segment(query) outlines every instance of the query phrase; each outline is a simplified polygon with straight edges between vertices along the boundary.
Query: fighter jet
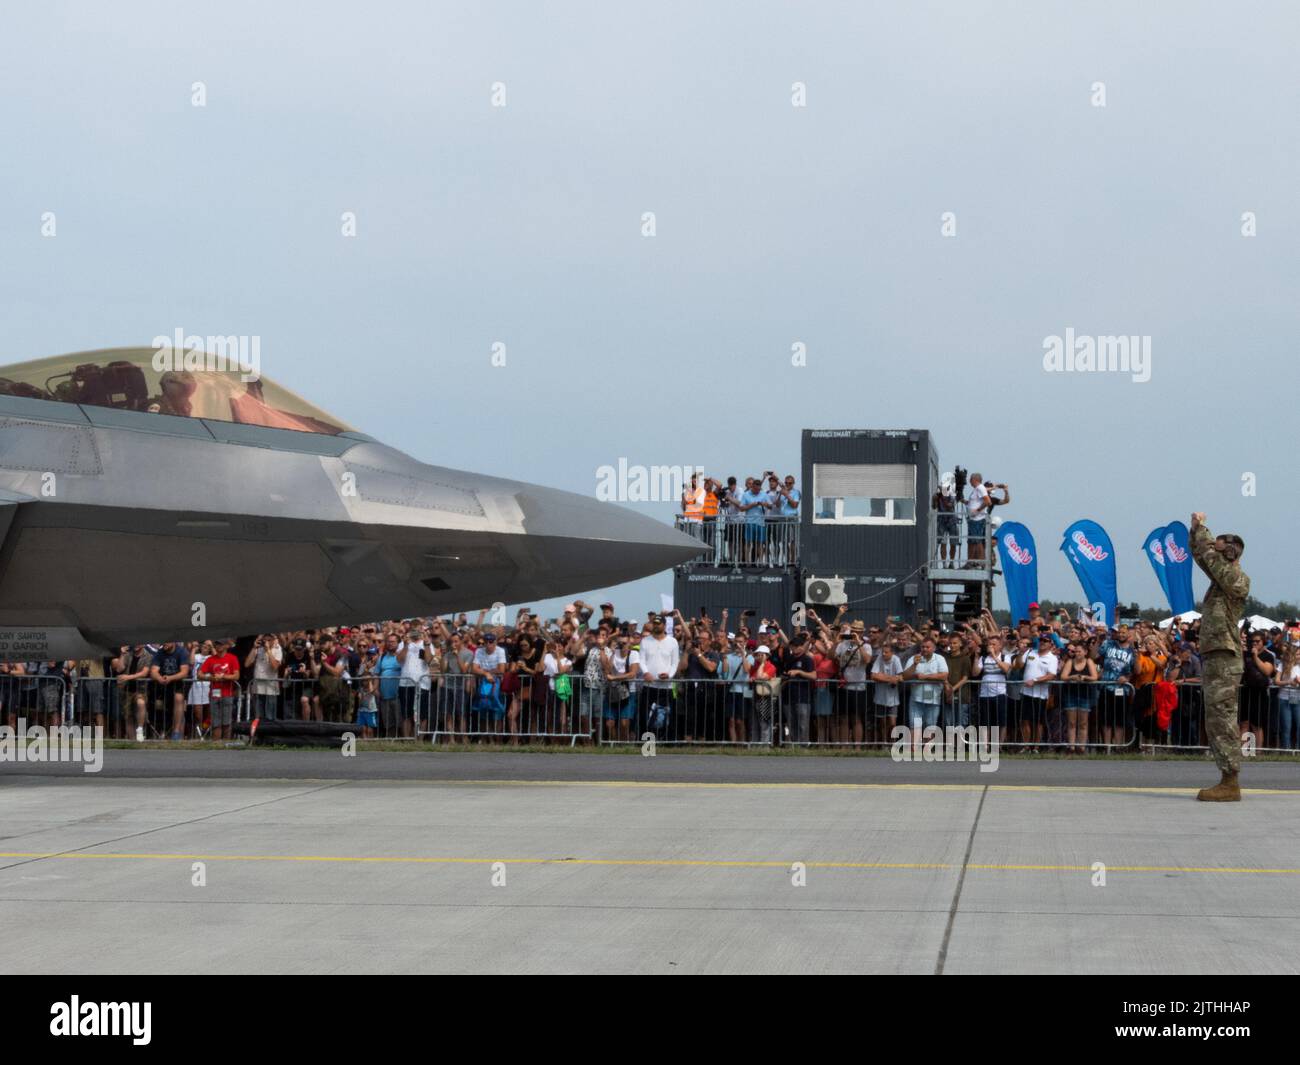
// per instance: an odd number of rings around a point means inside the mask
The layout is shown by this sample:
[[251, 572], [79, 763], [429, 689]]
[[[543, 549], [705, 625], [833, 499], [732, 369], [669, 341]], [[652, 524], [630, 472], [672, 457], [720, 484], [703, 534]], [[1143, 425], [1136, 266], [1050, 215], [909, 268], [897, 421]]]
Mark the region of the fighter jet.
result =
[[80, 352], [0, 368], [0, 659], [76, 659], [144, 640], [282, 631], [362, 620], [420, 616], [549, 598], [629, 581], [684, 563], [703, 552], [702, 542], [627, 509], [574, 493], [424, 464], [354, 429], [265, 378], [210, 354], [170, 366], [155, 347]]

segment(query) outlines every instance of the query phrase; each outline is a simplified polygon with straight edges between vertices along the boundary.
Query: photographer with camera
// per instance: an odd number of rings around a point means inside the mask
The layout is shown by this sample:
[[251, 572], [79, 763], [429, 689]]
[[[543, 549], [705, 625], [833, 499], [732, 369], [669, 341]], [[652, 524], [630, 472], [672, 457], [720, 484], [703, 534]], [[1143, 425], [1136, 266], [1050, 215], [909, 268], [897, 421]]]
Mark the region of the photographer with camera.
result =
[[1253, 735], [1257, 748], [1264, 746], [1265, 723], [1269, 717], [1271, 691], [1278, 664], [1276, 656], [1268, 649], [1264, 633], [1252, 630], [1248, 620], [1243, 627], [1243, 671], [1239, 704], [1238, 722], [1242, 737]]
[[257, 637], [244, 662], [244, 667], [253, 669], [253, 696], [252, 717], [266, 720], [274, 720], [278, 715], [281, 688], [280, 671], [283, 660], [283, 649], [274, 634], [264, 634]]
[[939, 487], [934, 494], [931, 501], [932, 509], [937, 513], [936, 530], [940, 559], [945, 561], [949, 559], [950, 546], [952, 561], [956, 561], [958, 556], [959, 522], [956, 507], [958, 496], [954, 473], [945, 473], [941, 479]]
[[[967, 523], [967, 562], [984, 562], [987, 557], [986, 550], [988, 519], [994, 506], [1004, 504], [1011, 499], [1006, 484], [985, 483], [981, 474], [977, 472], [970, 475], [968, 492], [966, 497]], [[999, 489], [1005, 494], [1003, 499], [994, 500], [989, 489]]]

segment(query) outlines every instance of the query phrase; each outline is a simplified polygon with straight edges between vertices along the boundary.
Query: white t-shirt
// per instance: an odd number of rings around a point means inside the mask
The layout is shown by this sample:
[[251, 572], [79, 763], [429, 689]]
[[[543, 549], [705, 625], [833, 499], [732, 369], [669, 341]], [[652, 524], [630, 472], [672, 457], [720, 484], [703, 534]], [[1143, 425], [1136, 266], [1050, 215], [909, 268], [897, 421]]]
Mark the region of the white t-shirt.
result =
[[972, 485], [969, 489], [967, 503], [968, 516], [972, 520], [981, 520], [987, 517], [989, 493], [985, 485], [982, 482], [979, 486]]
[[1060, 664], [1056, 655], [1050, 652], [1044, 655], [1032, 650], [1024, 656], [1023, 694], [1031, 698], [1044, 699], [1048, 698], [1049, 688], [1048, 683], [1036, 684], [1039, 679], [1052, 676], [1060, 672]]
[[1281, 667], [1277, 672], [1283, 686], [1280, 691], [1280, 698], [1288, 703], [1295, 702], [1300, 702], [1300, 689], [1294, 686], [1300, 679], [1300, 660], [1291, 669], [1289, 676], [1281, 677]]
[[544, 674], [548, 679], [548, 685], [551, 690], [555, 689], [554, 677], [560, 673], [561, 667], [572, 667], [571, 659], [562, 656], [558, 661], [553, 654], [547, 653], [544, 658]]
[[406, 648], [406, 656], [401, 668], [401, 674], [400, 685], [409, 687], [417, 685], [424, 690], [430, 689], [430, 681], [428, 664], [421, 656], [420, 652], [424, 650], [429, 651], [428, 646], [422, 642], [403, 644]]
[[[187, 701], [188, 705], [207, 705], [210, 701], [210, 683], [206, 681], [196, 681], [190, 687]], [[192, 676], [197, 676], [208, 656], [198, 652], [193, 657]]]
[[254, 669], [255, 693], [262, 696], [278, 694], [279, 689], [278, 673], [283, 657], [283, 653], [278, 641], [268, 647], [265, 643], [255, 656]]
[[[661, 640], [651, 636], [644, 637], [640, 644], [640, 658], [643, 669], [643, 676], [650, 674], [658, 675], [665, 674], [670, 679], [676, 675], [680, 657], [680, 648], [675, 638], [666, 635]], [[670, 681], [647, 680], [646, 685], [652, 687], [666, 687]]]
[[981, 655], [975, 662], [975, 674], [981, 678], [979, 694], [981, 698], [991, 698], [1005, 695], [1007, 691], [1007, 677], [998, 666], [999, 661], [1010, 666], [1014, 657], [1008, 652], [1004, 651], [996, 658], [991, 655]]
[[[633, 666], [640, 666], [640, 655], [638, 649], [632, 648], [625, 657], [616, 647], [611, 653], [611, 667], [614, 674], [621, 675], [630, 672]], [[635, 690], [635, 680], [628, 680], [629, 691]]]
[[496, 666], [505, 666], [507, 661], [506, 654], [502, 647], [496, 646], [492, 652], [488, 652], [485, 644], [477, 648], [473, 654], [472, 664], [490, 673], [496, 673]]
[[[910, 669], [915, 663], [915, 675], [920, 677], [948, 672], [948, 665], [945, 659], [936, 651], [927, 662], [919, 652], [908, 660], [905, 669]], [[919, 684], [914, 687], [912, 693], [912, 701], [927, 704], [935, 704], [941, 701], [942, 685], [936, 684]]]

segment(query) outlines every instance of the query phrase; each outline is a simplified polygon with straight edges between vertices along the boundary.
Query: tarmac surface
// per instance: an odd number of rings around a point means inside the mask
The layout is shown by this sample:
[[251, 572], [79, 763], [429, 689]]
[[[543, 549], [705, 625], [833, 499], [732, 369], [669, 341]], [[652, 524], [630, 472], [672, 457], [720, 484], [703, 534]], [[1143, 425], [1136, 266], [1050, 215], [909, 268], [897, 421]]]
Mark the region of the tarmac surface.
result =
[[1300, 763], [1248, 763], [1241, 804], [1197, 804], [1193, 791], [1216, 777], [1209, 761], [1001, 760], [996, 773], [957, 763], [895, 763], [886, 758], [482, 752], [424, 753], [109, 749], [98, 775], [74, 765], [0, 764], [0, 915], [6, 930], [0, 970], [16, 973], [219, 972], [315, 973], [448, 972], [1295, 973], [1300, 970]]

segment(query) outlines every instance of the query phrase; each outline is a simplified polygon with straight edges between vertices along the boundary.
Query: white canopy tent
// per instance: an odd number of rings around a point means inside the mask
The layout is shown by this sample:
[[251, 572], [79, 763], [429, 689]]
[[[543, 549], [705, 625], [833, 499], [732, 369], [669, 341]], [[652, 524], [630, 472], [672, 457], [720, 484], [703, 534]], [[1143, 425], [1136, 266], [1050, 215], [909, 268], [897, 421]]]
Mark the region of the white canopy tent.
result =
[[1167, 629], [1176, 621], [1182, 621], [1191, 622], [1200, 619], [1201, 613], [1194, 611], [1188, 611], [1183, 614], [1171, 617], [1159, 622], [1158, 627], [1162, 629]]
[[1274, 621], [1260, 615], [1254, 615], [1246, 619], [1238, 624], [1240, 629], [1248, 620], [1253, 630], [1262, 630], [1266, 632], [1274, 628], [1283, 628], [1280, 622]]

